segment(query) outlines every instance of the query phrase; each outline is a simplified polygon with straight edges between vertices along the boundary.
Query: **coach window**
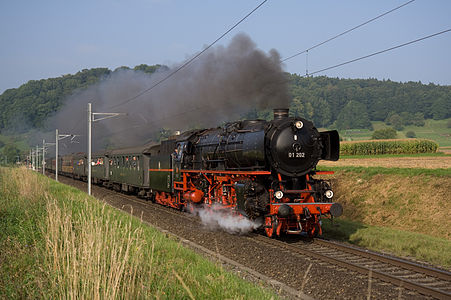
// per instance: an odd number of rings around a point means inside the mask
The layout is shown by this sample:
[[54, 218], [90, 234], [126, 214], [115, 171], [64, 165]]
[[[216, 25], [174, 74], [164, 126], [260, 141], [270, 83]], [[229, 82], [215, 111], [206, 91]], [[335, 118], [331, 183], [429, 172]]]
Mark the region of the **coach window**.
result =
[[132, 158], [132, 167], [135, 171], [136, 170], [137, 158], [138, 157], [134, 156]]

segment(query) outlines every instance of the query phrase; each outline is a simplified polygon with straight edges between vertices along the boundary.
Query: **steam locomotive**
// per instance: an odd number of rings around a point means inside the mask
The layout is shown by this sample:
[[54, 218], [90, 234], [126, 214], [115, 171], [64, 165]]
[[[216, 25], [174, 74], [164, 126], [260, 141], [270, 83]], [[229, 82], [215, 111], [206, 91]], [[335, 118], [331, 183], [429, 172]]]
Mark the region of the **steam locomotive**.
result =
[[[257, 120], [248, 120], [233, 122], [217, 128], [188, 131], [171, 137], [161, 143], [141, 147], [113, 150], [92, 155], [92, 182], [120, 191], [132, 193], [160, 204], [179, 209], [192, 209], [198, 206], [206, 206], [216, 210], [225, 210], [259, 222], [269, 238], [283, 234], [307, 234], [311, 236], [321, 234], [321, 218], [326, 217], [332, 218], [342, 215], [342, 205], [332, 202], [333, 192], [329, 181], [314, 178], [315, 175], [328, 174], [333, 172], [317, 171], [316, 166], [319, 160], [339, 160], [339, 137], [337, 131], [319, 132], [310, 121], [297, 117], [289, 117], [287, 109], [275, 109], [273, 121]], [[87, 161], [85, 153], [60, 157], [61, 173], [75, 178], [87, 180]], [[46, 164], [51, 171], [55, 169], [54, 159]]]

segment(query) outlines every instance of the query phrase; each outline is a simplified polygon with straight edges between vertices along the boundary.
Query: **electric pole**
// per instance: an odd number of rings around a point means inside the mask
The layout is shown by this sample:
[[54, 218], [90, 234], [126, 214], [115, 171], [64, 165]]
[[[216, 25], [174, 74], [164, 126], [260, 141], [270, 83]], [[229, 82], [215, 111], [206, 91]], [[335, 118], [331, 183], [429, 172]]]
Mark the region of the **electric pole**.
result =
[[59, 130], [57, 129], [56, 128], [55, 135], [55, 157], [56, 155], [55, 162], [55, 180], [58, 181], [58, 174], [59, 166], [58, 168], [59, 160], [59, 141], [68, 137], [72, 137], [71, 139], [71, 143], [76, 136], [80, 136], [79, 135], [63, 134], [59, 134]]
[[[87, 160], [88, 166], [88, 194], [91, 195], [91, 170], [92, 164], [91, 160], [92, 160], [91, 156], [92, 148], [92, 123], [111, 118], [121, 115], [125, 115], [125, 113], [93, 113], [92, 110], [92, 104], [88, 102], [88, 156]], [[100, 115], [105, 116], [98, 119], [94, 119], [96, 115]]]
[[42, 155], [42, 173], [45, 177], [45, 139], [43, 139]]
[[36, 145], [36, 168], [37, 172], [39, 168], [39, 154], [38, 145]]

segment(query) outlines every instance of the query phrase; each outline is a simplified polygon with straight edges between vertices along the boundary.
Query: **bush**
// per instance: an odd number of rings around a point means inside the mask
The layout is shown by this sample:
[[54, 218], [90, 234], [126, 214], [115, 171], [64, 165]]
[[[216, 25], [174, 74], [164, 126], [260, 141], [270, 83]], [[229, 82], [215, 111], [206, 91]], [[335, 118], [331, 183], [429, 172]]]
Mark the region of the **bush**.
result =
[[401, 131], [405, 128], [400, 124], [394, 124], [393, 127], [396, 131]]
[[374, 131], [373, 136], [372, 134], [372, 139], [395, 139], [397, 136], [396, 130], [392, 128], [384, 128], [386, 129], [382, 129]]
[[427, 140], [386, 140], [384, 141], [369, 141], [363, 142], [341, 143], [340, 146], [340, 155], [365, 155], [388, 154], [406, 154], [429, 153], [435, 153], [438, 148], [438, 144], [433, 141]]
[[416, 138], [416, 135], [414, 131], [409, 131], [407, 132], [406, 133], [406, 137], [409, 138]]

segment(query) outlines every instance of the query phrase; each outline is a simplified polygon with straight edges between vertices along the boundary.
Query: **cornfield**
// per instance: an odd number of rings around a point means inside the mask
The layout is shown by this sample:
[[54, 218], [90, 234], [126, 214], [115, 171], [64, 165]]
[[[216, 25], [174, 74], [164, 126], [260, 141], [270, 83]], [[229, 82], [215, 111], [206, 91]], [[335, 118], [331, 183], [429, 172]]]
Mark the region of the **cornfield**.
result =
[[340, 155], [364, 155], [387, 154], [406, 154], [429, 153], [435, 153], [438, 148], [438, 144], [434, 141], [422, 139], [406, 139], [404, 140], [386, 140], [351, 142], [342, 142], [340, 145]]

